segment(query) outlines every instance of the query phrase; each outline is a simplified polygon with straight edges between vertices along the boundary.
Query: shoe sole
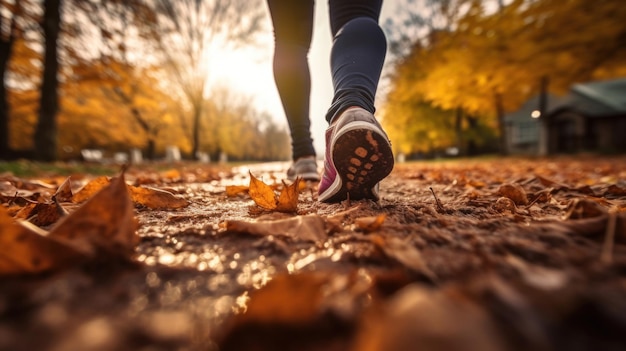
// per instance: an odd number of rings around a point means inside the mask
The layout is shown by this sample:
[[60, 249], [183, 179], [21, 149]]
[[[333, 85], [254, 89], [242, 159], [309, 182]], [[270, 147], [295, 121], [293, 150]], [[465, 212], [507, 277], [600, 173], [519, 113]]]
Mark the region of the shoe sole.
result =
[[353, 200], [369, 199], [376, 200], [380, 199], [375, 186], [391, 172], [394, 165], [394, 159], [390, 144], [382, 131], [368, 122], [360, 121], [355, 121], [345, 125], [339, 133], [334, 136], [332, 155], [332, 161], [337, 173], [335, 180], [328, 189], [319, 196], [319, 200], [323, 202], [339, 202], [349, 198]]

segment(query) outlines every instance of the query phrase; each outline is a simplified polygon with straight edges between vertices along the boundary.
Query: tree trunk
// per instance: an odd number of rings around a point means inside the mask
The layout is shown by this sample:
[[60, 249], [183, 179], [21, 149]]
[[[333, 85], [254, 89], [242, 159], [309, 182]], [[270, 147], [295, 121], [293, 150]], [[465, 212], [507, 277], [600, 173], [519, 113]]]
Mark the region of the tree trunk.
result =
[[469, 131], [471, 131], [474, 136], [467, 141], [466, 146], [466, 156], [476, 156], [479, 150], [478, 149], [475, 136], [477, 131], [478, 121], [479, 120], [475, 117], [467, 114], [466, 119]]
[[455, 123], [454, 121], [455, 126], [456, 142], [456, 146], [458, 149], [459, 155], [465, 155], [465, 146], [463, 132], [463, 111], [461, 108], [457, 108], [455, 112]]
[[[6, 38], [0, 38], [0, 117], [0, 159], [8, 159], [10, 150], [9, 143], [9, 108], [6, 84], [6, 75], [9, 61], [11, 56], [13, 45], [15, 41], [15, 30], [16, 22], [15, 18], [16, 14], [12, 15], [9, 31], [9, 36]], [[3, 26], [4, 17], [0, 15], [0, 27]]]
[[502, 99], [502, 95], [496, 92], [494, 95], [495, 110], [496, 110], [498, 128], [499, 132], [499, 144], [500, 154], [504, 155], [508, 155], [507, 138], [506, 127], [504, 119], [504, 109]]
[[193, 116], [192, 139], [192, 144], [191, 159], [197, 159], [199, 149], [200, 137], [200, 127], [201, 107], [193, 105]]
[[51, 161], [56, 160], [57, 154], [57, 123], [56, 118], [59, 106], [58, 99], [58, 77], [57, 77], [59, 65], [57, 51], [57, 41], [60, 29], [60, 14], [61, 0], [44, 0], [44, 16], [42, 25], [44, 34], [45, 42], [44, 69], [41, 90], [39, 114], [38, 122], [36, 128], [34, 138], [35, 151], [38, 159], [44, 161]]
[[149, 160], [154, 160], [156, 156], [156, 144], [155, 137], [149, 135], [146, 147], [146, 158]]

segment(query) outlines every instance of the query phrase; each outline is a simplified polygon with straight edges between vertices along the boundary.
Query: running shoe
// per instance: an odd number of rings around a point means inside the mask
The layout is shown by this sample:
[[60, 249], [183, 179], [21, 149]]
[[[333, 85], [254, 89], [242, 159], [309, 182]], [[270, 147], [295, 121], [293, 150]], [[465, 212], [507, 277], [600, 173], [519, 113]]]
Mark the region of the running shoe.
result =
[[390, 142], [387, 136], [373, 114], [359, 107], [354, 107], [343, 112], [338, 118], [326, 131], [326, 150], [323, 175], [319, 187], [319, 201], [326, 202], [338, 202], [348, 199], [355, 200], [366, 199], [379, 200], [378, 183], [393, 171], [394, 159]]
[[302, 179], [309, 181], [320, 181], [320, 176], [318, 172], [317, 165], [314, 155], [300, 158], [293, 163], [287, 171], [287, 178], [290, 180], [294, 180], [299, 177]]

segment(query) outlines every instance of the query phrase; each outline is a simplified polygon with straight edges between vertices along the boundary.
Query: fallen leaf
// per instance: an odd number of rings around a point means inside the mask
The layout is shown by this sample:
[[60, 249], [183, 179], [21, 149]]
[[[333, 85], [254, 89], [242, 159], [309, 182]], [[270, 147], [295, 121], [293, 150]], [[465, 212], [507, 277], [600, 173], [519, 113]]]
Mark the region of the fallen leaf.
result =
[[325, 225], [325, 220], [321, 217], [317, 215], [306, 215], [302, 216], [297, 216], [286, 219], [273, 220], [269, 221], [252, 221], [234, 220], [226, 221], [224, 226], [228, 231], [248, 233], [254, 235], [267, 236], [271, 235], [288, 237], [294, 239], [315, 242], [320, 242], [326, 239], [327, 235]]
[[495, 211], [499, 212], [503, 212], [508, 211], [512, 213], [515, 213], [517, 209], [514, 201], [507, 197], [501, 197], [496, 200], [496, 201], [494, 205], [492, 206]]
[[411, 284], [401, 289], [385, 304], [379, 308], [368, 311], [358, 332], [353, 350], [376, 351], [393, 351], [416, 350], [453, 351], [470, 350], [493, 351], [506, 349], [494, 322], [484, 308], [468, 298], [457, 297], [461, 292], [434, 290], [415, 284]]
[[377, 216], [364, 217], [356, 218], [354, 223], [356, 228], [357, 229], [367, 233], [373, 232], [379, 230], [382, 226], [386, 218], [386, 214], [381, 214]]
[[431, 271], [423, 260], [422, 256], [419, 250], [413, 246], [410, 242], [396, 237], [387, 237], [380, 235], [373, 235], [371, 238], [372, 242], [388, 257], [401, 264], [409, 270], [422, 275], [428, 278], [432, 281], [437, 281], [437, 277], [435, 273]]
[[57, 190], [53, 196], [57, 201], [62, 202], [68, 202], [72, 201], [73, 196], [71, 188], [71, 179], [69, 176], [58, 188]]
[[[266, 285], [259, 289], [251, 292], [244, 312], [234, 315], [225, 323], [226, 327], [216, 338], [220, 350], [297, 350], [302, 349], [329, 350], [343, 350], [348, 348], [337, 347], [337, 339], [346, 333], [346, 328], [355, 317], [360, 301], [370, 301], [371, 276], [351, 275], [347, 276], [333, 272], [305, 272], [297, 274], [282, 274], [275, 277]], [[302, 347], [315, 342], [316, 348]]]
[[249, 187], [250, 186], [226, 186], [225, 190], [226, 192], [227, 197], [234, 197], [239, 195], [248, 193]]
[[98, 192], [108, 185], [110, 182], [109, 178], [105, 176], [101, 176], [92, 180], [88, 183], [79, 191], [72, 197], [72, 202], [77, 203], [81, 203], [85, 201], [93, 196]]
[[566, 184], [559, 183], [546, 177], [538, 175], [534, 176], [540, 181], [543, 186], [549, 187], [556, 188], [556, 190], [569, 189], [569, 186], [565, 185]]
[[279, 196], [277, 202], [276, 210], [282, 212], [296, 212], [297, 210], [299, 189], [299, 185], [301, 182], [300, 178], [297, 178], [293, 184], [289, 185], [283, 182], [284, 187]]
[[0, 206], [0, 275], [31, 273], [37, 273], [62, 268], [74, 263], [81, 261], [85, 258], [81, 253], [65, 244], [45, 235], [45, 231], [41, 230], [36, 227], [16, 221], [8, 216], [3, 207]]
[[617, 185], [613, 184], [614, 185], [610, 185], [605, 191], [604, 196], [608, 195], [617, 196], [626, 196], [626, 188], [623, 188]]
[[165, 171], [161, 172], [160, 176], [165, 179], [171, 181], [178, 181], [182, 179], [182, 177], [181, 172], [177, 169], [172, 169]]
[[545, 290], [556, 290], [563, 287], [568, 282], [569, 278], [565, 271], [558, 270], [544, 267], [526, 262], [516, 256], [510, 254], [505, 257], [505, 261], [518, 271], [526, 283], [537, 288]]
[[134, 217], [134, 208], [124, 178], [123, 174], [111, 180], [109, 185], [94, 195], [75, 211], [62, 219], [50, 230], [49, 237], [63, 240], [80, 252], [93, 257], [100, 254], [129, 258], [140, 238], [136, 233], [137, 223]]
[[524, 205], [528, 204], [528, 200], [526, 192], [522, 186], [518, 184], [512, 183], [508, 183], [506, 184], [502, 184], [498, 189], [496, 193], [497, 195], [505, 197], [510, 199], [517, 205]]
[[261, 207], [268, 210], [274, 210], [282, 212], [296, 212], [297, 210], [300, 179], [297, 179], [293, 184], [288, 185], [283, 182], [283, 189], [277, 197], [272, 187], [259, 180], [250, 172], [250, 178], [249, 195], [256, 204]]
[[574, 199], [569, 205], [567, 212], [564, 217], [566, 219], [579, 219], [595, 217], [607, 215], [608, 210], [597, 202], [592, 200], [586, 199]]
[[189, 202], [185, 199], [178, 197], [171, 193], [163, 190], [147, 187], [138, 187], [127, 185], [133, 202], [152, 209], [177, 209], [185, 207], [189, 205]]
[[272, 210], [276, 209], [277, 205], [276, 201], [276, 196], [272, 188], [252, 175], [250, 171], [250, 180], [249, 193], [253, 201], [259, 206], [265, 209]]
[[14, 217], [27, 220], [37, 226], [42, 227], [48, 226], [55, 223], [64, 215], [64, 211], [57, 202], [51, 203], [43, 203], [29, 204], [16, 213]]

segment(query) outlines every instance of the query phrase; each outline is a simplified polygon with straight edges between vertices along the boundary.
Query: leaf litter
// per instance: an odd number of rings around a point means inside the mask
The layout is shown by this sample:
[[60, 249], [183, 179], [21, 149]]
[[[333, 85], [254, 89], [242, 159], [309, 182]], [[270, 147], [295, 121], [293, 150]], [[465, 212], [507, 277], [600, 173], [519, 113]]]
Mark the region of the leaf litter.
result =
[[[37, 349], [150, 349], [367, 350], [485, 350], [620, 349], [625, 346], [626, 312], [624, 277], [626, 270], [626, 159], [618, 158], [566, 158], [550, 160], [482, 161], [400, 164], [381, 186], [382, 200], [335, 204], [317, 203], [315, 183], [283, 181], [284, 168], [258, 166], [243, 170], [189, 167], [160, 171], [136, 169], [117, 177], [88, 178], [79, 186], [71, 179], [19, 179], [10, 175], [0, 177], [0, 194], [4, 209], [0, 209], [0, 336], [0, 349], [24, 350]], [[51, 338], [24, 337], [43, 333]], [[119, 266], [118, 261], [134, 263]]]

